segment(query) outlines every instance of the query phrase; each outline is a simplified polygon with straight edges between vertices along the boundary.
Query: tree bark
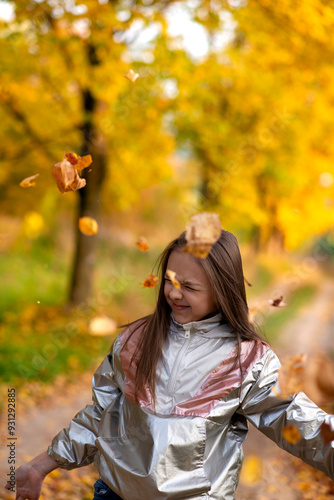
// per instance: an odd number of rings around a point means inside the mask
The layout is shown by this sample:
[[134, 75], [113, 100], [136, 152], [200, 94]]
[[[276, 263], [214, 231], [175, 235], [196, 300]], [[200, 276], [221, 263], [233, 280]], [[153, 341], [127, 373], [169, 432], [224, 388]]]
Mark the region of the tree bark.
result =
[[[106, 174], [107, 162], [107, 152], [106, 141], [102, 134], [94, 125], [94, 114], [97, 103], [89, 88], [82, 91], [83, 112], [84, 120], [82, 127], [83, 138], [80, 155], [84, 155], [91, 154], [93, 160], [92, 167], [83, 171], [87, 182], [86, 186], [78, 191], [79, 198], [78, 209], [78, 217], [76, 223], [76, 240], [69, 297], [69, 301], [70, 305], [83, 305], [87, 304], [92, 292], [93, 284], [94, 268], [96, 260], [96, 255], [98, 235], [88, 236], [81, 233], [78, 227], [78, 219], [85, 216], [91, 217], [98, 221], [100, 209], [100, 199], [101, 191]], [[93, 45], [88, 45], [87, 55], [91, 66], [98, 65], [99, 62]]]

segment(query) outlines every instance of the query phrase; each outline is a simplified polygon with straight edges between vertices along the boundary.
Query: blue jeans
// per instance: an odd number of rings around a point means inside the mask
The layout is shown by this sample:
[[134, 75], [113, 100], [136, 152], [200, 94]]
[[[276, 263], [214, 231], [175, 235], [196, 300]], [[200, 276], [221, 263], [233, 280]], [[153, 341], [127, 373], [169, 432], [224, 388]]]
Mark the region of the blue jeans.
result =
[[118, 495], [111, 490], [109, 486], [100, 479], [94, 484], [94, 499], [92, 500], [123, 500]]

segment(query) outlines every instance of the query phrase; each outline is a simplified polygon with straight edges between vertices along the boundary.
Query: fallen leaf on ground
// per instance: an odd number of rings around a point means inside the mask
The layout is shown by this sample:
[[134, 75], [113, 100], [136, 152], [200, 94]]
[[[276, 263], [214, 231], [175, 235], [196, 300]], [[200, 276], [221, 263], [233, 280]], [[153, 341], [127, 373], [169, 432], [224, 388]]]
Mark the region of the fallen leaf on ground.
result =
[[159, 280], [159, 278], [150, 273], [149, 273], [147, 278], [145, 279], [143, 283], [141, 283], [143, 288], [152, 288], [156, 286]]
[[140, 250], [144, 252], [149, 250], [149, 247], [146, 238], [141, 236], [142, 237], [139, 237], [136, 243], [136, 245]]
[[79, 219], [79, 228], [82, 233], [86, 235], [94, 235], [98, 233], [98, 224], [95, 219], [94, 219], [90, 217], [83, 217]]
[[84, 169], [88, 167], [92, 162], [92, 157], [91, 155], [87, 155], [82, 157], [76, 154], [76, 153], [71, 152], [64, 155], [64, 158], [74, 166], [79, 173]]
[[26, 178], [20, 182], [20, 186], [24, 188], [35, 186], [37, 184], [33, 181], [40, 175], [39, 173], [32, 176]]
[[175, 288], [180, 289], [181, 287], [180, 283], [179, 282], [176, 278], [176, 273], [174, 271], [167, 269], [166, 272], [167, 275], [172, 284]]
[[329, 424], [328, 424], [324, 422], [321, 426], [320, 429], [322, 438], [324, 442], [324, 443], [328, 444], [334, 441], [334, 431]]
[[133, 69], [130, 69], [130, 70], [126, 72], [125, 77], [133, 83], [138, 79], [139, 75], [140, 74], [136, 73]]
[[55, 181], [60, 192], [63, 193], [71, 191], [76, 191], [82, 188], [86, 185], [86, 180], [80, 177], [77, 170], [65, 157], [62, 162], [55, 164], [53, 168], [52, 175]]
[[278, 297], [280, 298], [272, 299], [268, 300], [268, 303], [273, 306], [276, 307], [285, 307], [286, 305], [283, 300], [283, 296]]
[[306, 354], [297, 354], [287, 359], [287, 361], [283, 364], [278, 373], [278, 388], [277, 385], [272, 389], [275, 395], [283, 399], [295, 394], [304, 390], [304, 385], [306, 370], [305, 371]]
[[184, 251], [189, 253], [196, 257], [203, 258], [207, 257], [213, 245], [219, 238], [221, 234], [221, 223], [218, 214], [214, 213], [203, 212], [192, 217], [190, 222], [186, 225], [186, 234], [185, 236], [187, 243], [184, 248]]
[[263, 471], [263, 464], [262, 460], [259, 456], [255, 455], [250, 455], [245, 458], [241, 470], [240, 479], [241, 483], [248, 485], [254, 485], [262, 479]]
[[285, 440], [289, 443], [292, 444], [297, 444], [300, 440], [301, 438], [301, 434], [299, 430], [296, 426], [292, 425], [288, 425], [282, 429], [282, 435]]
[[117, 325], [116, 321], [109, 317], [104, 315], [93, 317], [89, 323], [88, 328], [89, 333], [94, 336], [104, 336], [111, 335], [115, 333], [117, 329]]

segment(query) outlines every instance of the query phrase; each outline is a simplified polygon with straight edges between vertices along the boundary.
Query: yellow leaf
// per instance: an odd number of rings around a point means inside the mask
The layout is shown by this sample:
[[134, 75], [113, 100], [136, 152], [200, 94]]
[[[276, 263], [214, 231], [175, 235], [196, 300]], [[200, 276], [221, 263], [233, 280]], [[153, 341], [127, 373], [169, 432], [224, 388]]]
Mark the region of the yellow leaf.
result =
[[98, 233], [98, 224], [95, 219], [94, 219], [90, 217], [83, 217], [79, 219], [79, 228], [82, 233], [86, 235], [94, 235]]
[[87, 168], [92, 162], [92, 157], [91, 155], [87, 155], [82, 157], [76, 154], [77, 153], [69, 152], [71, 153], [67, 153], [64, 155], [64, 159], [65, 159], [73, 165], [79, 173], [85, 168]]
[[116, 321], [105, 315], [95, 316], [89, 323], [88, 328], [89, 333], [94, 336], [106, 336], [111, 335], [115, 333], [117, 329], [117, 325]]
[[130, 69], [125, 75], [125, 77], [133, 83], [138, 79], [139, 75], [140, 74], [136, 73], [133, 69]]
[[192, 217], [186, 228], [186, 236], [187, 243], [184, 248], [185, 251], [196, 257], [203, 258], [207, 257], [213, 245], [219, 238], [221, 234], [221, 225], [218, 214], [203, 212]]
[[255, 455], [252, 455], [245, 457], [241, 470], [240, 481], [245, 484], [249, 485], [253, 485], [260, 481], [262, 477], [263, 473], [263, 465], [262, 460], [259, 456]]
[[35, 186], [37, 184], [33, 181], [41, 174], [36, 174], [32, 176], [26, 178], [20, 182], [20, 186], [24, 188]]
[[181, 287], [180, 283], [179, 282], [176, 278], [176, 274], [175, 272], [168, 269], [167, 268], [166, 273], [170, 280], [172, 284], [175, 288], [180, 289]]
[[289, 443], [292, 444], [296, 444], [300, 441], [301, 437], [301, 436], [300, 432], [296, 426], [292, 425], [288, 425], [282, 429], [282, 434], [283, 438]]

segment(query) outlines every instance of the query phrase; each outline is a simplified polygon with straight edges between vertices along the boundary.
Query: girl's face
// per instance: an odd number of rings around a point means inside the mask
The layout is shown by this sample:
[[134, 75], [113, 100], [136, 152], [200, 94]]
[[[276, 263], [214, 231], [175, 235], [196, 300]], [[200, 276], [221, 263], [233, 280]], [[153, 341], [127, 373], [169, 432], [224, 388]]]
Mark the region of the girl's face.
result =
[[174, 318], [176, 321], [182, 324], [200, 320], [207, 316], [216, 312], [218, 308], [214, 298], [211, 286], [208, 278], [204, 270], [189, 253], [176, 250], [172, 252], [168, 260], [167, 269], [176, 272], [176, 278], [181, 285], [180, 289], [175, 288], [172, 284], [167, 275], [165, 277], [164, 294], [167, 301], [172, 310]]

